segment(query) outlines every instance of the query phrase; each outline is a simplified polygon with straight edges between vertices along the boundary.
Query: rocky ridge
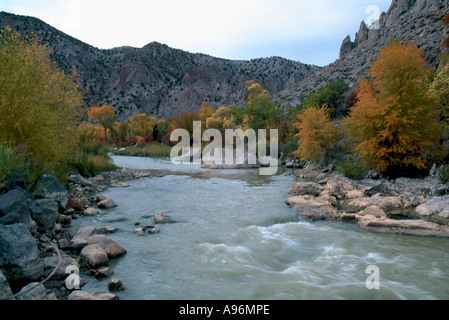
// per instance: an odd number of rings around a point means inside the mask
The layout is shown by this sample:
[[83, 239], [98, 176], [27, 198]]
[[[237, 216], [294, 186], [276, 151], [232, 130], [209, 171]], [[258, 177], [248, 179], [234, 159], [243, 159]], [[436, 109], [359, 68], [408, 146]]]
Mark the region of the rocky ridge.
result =
[[276, 93], [301, 80], [320, 69], [318, 66], [308, 65], [278, 57], [263, 58], [246, 61], [226, 60], [202, 54], [195, 54], [172, 48], [160, 43], [153, 42], [141, 48], [124, 47], [102, 50], [82, 42], [52, 27], [39, 19], [0, 12], [0, 29], [8, 26], [24, 35], [36, 34], [53, 49], [52, 57], [64, 71], [69, 72], [73, 66], [83, 75], [83, 85], [87, 90], [85, 105], [89, 107], [96, 105], [111, 104], [116, 110], [119, 120], [127, 120], [129, 116], [142, 112], [162, 118], [170, 118], [178, 115], [187, 110], [199, 110], [202, 102], [207, 100], [214, 108], [224, 105], [233, 106], [240, 106], [247, 102], [246, 81], [253, 80], [259, 82], [272, 93]]
[[441, 44], [447, 32], [443, 27], [443, 17], [449, 13], [449, 2], [445, 0], [393, 0], [391, 6], [387, 12], [382, 13], [378, 22], [369, 27], [362, 21], [359, 29], [352, 41], [349, 35], [342, 42], [339, 59], [301, 81], [274, 95], [274, 99], [280, 106], [285, 107], [298, 104], [303, 96], [320, 89], [330, 82], [341, 79], [348, 83], [351, 87], [356, 87], [359, 79], [368, 76], [367, 71], [369, 67], [378, 56], [381, 48], [389, 43], [393, 39], [412, 42], [424, 50], [424, 56], [431, 67], [436, 68], [440, 65]]

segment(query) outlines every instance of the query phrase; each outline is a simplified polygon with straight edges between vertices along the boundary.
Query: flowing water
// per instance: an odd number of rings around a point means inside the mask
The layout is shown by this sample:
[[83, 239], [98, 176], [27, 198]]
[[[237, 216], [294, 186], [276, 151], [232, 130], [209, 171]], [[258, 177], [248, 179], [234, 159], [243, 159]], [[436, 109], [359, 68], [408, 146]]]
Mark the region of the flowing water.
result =
[[[381, 299], [449, 299], [449, 240], [375, 233], [359, 229], [355, 224], [331, 221], [309, 223], [300, 219], [295, 210], [284, 204], [294, 180], [293, 176], [284, 176], [281, 171], [277, 176], [260, 176], [257, 169], [220, 171], [203, 169], [196, 165], [174, 165], [170, 162], [144, 158], [112, 157], [118, 166], [152, 170], [165, 176], [158, 178], [146, 178], [130, 182], [129, 188], [110, 189], [103, 194], [113, 199], [119, 207], [105, 211], [94, 217], [82, 217], [73, 221], [75, 229], [89, 225], [100, 227], [110, 225], [119, 229], [111, 237], [128, 250], [127, 255], [109, 262], [115, 273], [113, 277], [121, 279], [128, 290], [118, 294], [121, 300], [222, 300]], [[162, 212], [178, 222], [159, 226], [160, 234], [140, 236], [134, 235], [135, 221], [144, 225], [153, 224], [152, 215]], [[380, 290], [370, 290], [366, 288], [367, 267], [372, 265], [379, 267]], [[108, 280], [99, 280], [86, 276], [87, 280], [83, 290], [96, 292], [107, 291]]]

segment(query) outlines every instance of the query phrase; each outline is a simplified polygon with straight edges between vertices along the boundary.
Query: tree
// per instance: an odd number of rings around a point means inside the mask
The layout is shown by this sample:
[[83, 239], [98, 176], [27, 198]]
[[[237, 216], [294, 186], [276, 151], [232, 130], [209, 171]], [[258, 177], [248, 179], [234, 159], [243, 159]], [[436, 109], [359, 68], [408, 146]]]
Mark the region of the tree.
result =
[[146, 113], [142, 113], [130, 117], [129, 120], [130, 125], [132, 134], [135, 138], [135, 136], [148, 137], [153, 135], [153, 132], [155, 125], [156, 127], [157, 119], [155, 116], [149, 117]]
[[21, 149], [26, 157], [32, 162], [36, 173], [51, 172], [64, 182], [70, 169], [69, 164], [77, 152], [77, 127], [81, 115], [80, 110], [83, 103], [83, 94], [78, 73], [74, 70], [69, 74], [64, 73], [49, 57], [51, 51], [48, 45], [41, 43], [37, 36], [24, 37], [9, 28], [0, 31], [0, 143], [15, 149]]
[[93, 122], [96, 121], [103, 127], [104, 131], [105, 140], [107, 140], [107, 132], [108, 128], [117, 137], [117, 133], [114, 127], [114, 123], [116, 119], [115, 111], [113, 107], [108, 105], [104, 105], [100, 107], [93, 106], [88, 112], [89, 121]]
[[313, 92], [301, 103], [296, 107], [299, 111], [307, 108], [320, 106], [327, 105], [327, 111], [332, 118], [336, 117], [338, 108], [345, 100], [345, 93], [349, 87], [343, 80], [340, 79], [329, 83], [324, 87], [317, 92]]
[[337, 141], [337, 136], [338, 132], [331, 119], [326, 105], [322, 107], [312, 107], [304, 110], [298, 114], [298, 118], [299, 122], [295, 124], [299, 131], [297, 135], [299, 139], [299, 149], [293, 154], [302, 161], [313, 161], [322, 159]]
[[438, 102], [437, 107], [437, 114], [439, 118], [441, 124], [442, 130], [442, 137], [444, 142], [449, 142], [449, 63], [444, 65], [435, 77], [433, 81], [429, 87], [429, 95], [435, 99]]
[[353, 144], [353, 150], [363, 161], [365, 165], [387, 173], [391, 175], [410, 174], [427, 168], [426, 155], [431, 154], [437, 155], [436, 150], [440, 150], [437, 143], [440, 134], [438, 122], [436, 115], [435, 102], [426, 92], [430, 71], [426, 64], [421, 51], [415, 44], [394, 42], [381, 50], [379, 58], [375, 60], [369, 70], [373, 80], [364, 79], [360, 81], [357, 94], [358, 100], [343, 124]]

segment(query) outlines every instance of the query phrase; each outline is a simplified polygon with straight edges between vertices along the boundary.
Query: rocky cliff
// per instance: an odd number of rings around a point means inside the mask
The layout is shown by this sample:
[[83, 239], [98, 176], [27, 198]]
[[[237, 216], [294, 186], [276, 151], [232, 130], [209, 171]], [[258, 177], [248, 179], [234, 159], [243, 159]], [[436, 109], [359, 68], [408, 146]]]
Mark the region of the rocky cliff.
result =
[[0, 12], [0, 29], [9, 26], [24, 35], [35, 33], [54, 49], [53, 57], [61, 68], [69, 72], [74, 65], [83, 76], [83, 84], [88, 90], [86, 98], [86, 108], [95, 105], [109, 104], [115, 107], [119, 118], [123, 120], [134, 114], [143, 112], [160, 117], [168, 118], [178, 115], [186, 110], [198, 110], [203, 101], [208, 101], [213, 106], [218, 107], [222, 105], [236, 106], [243, 105], [246, 101], [245, 82], [252, 79], [260, 83], [273, 94], [294, 84], [317, 71], [319, 67], [308, 65], [278, 57], [256, 59], [249, 61], [237, 61], [221, 59], [202, 54], [195, 54], [171, 48], [165, 45], [153, 42], [142, 48], [121, 47], [108, 50], [100, 50], [59, 31], [39, 19]]
[[408, 40], [423, 49], [428, 64], [433, 67], [437, 67], [440, 62], [441, 44], [445, 33], [442, 22], [443, 17], [449, 13], [449, 2], [445, 0], [393, 0], [390, 9], [381, 15], [379, 20], [373, 26], [367, 26], [363, 21], [352, 42], [349, 34], [343, 41], [340, 51], [340, 56], [338, 60], [292, 86], [276, 94], [274, 98], [280, 106], [296, 105], [300, 101], [300, 97], [322, 88], [325, 84], [339, 78], [344, 80], [352, 86], [356, 86], [359, 79], [368, 75], [367, 71], [373, 60], [377, 58], [381, 48], [389, 43], [393, 39], [404, 41]]

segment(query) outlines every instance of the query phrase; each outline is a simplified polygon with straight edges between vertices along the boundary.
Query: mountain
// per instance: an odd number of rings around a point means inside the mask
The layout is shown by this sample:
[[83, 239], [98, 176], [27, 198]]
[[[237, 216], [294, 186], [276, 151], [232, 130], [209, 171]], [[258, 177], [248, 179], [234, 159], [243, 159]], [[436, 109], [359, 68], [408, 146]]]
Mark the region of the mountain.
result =
[[154, 42], [142, 48], [123, 47], [106, 50], [99, 49], [78, 40], [58, 30], [36, 18], [0, 12], [0, 29], [8, 26], [24, 35], [35, 33], [53, 48], [52, 57], [64, 71], [71, 71], [73, 66], [83, 75], [83, 84], [87, 91], [85, 102], [86, 108], [96, 105], [108, 104], [115, 107], [119, 120], [123, 120], [134, 114], [143, 112], [162, 118], [170, 118], [178, 115], [186, 110], [199, 110], [202, 101], [209, 101], [211, 106], [218, 107], [222, 105], [235, 106], [243, 105], [248, 98], [244, 85], [249, 80], [256, 80], [272, 93], [277, 93], [304, 79], [319, 70], [319, 67], [276, 57], [256, 59], [249, 61], [239, 61], [216, 58], [203, 54], [195, 54], [171, 48], [166, 45]]
[[448, 32], [444, 30], [442, 21], [445, 15], [449, 13], [449, 0], [393, 0], [389, 10], [381, 15], [379, 20], [372, 26], [367, 26], [363, 20], [352, 42], [349, 34], [343, 41], [340, 51], [340, 58], [336, 61], [286, 89], [275, 94], [273, 98], [280, 106], [285, 107], [291, 105], [295, 105], [300, 102], [301, 96], [307, 96], [310, 92], [319, 90], [327, 83], [338, 79], [342, 79], [352, 86], [356, 86], [359, 79], [368, 76], [367, 71], [372, 62], [377, 58], [382, 47], [386, 45], [393, 39], [412, 42], [424, 50], [424, 55], [430, 67], [437, 68], [440, 62], [441, 44], [444, 37]]

